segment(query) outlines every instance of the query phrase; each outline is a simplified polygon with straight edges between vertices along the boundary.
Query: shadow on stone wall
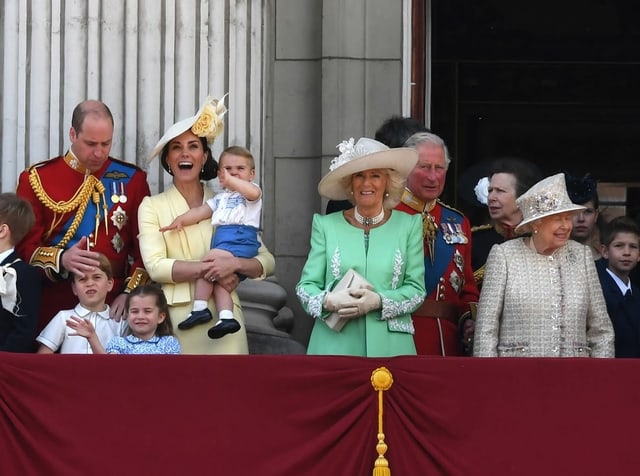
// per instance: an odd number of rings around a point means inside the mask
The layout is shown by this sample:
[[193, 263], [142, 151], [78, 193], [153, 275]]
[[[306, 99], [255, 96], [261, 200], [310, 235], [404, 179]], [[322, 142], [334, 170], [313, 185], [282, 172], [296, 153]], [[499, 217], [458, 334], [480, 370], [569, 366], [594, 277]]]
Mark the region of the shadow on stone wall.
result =
[[250, 354], [306, 354], [306, 347], [290, 335], [294, 325], [294, 312], [286, 306], [287, 298], [287, 292], [277, 281], [276, 277], [270, 277], [264, 280], [255, 280], [247, 279], [241, 282], [237, 289], [243, 311], [246, 327]]

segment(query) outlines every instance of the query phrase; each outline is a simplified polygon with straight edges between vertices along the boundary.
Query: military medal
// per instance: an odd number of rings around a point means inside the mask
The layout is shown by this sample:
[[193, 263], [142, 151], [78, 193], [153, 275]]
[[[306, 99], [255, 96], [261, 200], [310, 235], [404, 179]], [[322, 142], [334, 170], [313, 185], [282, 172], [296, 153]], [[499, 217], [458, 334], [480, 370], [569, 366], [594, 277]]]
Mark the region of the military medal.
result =
[[116, 226], [118, 230], [121, 230], [127, 221], [127, 216], [125, 210], [124, 211], [120, 205], [112, 213], [111, 220], [115, 227]]
[[443, 238], [446, 243], [451, 244], [455, 243], [455, 236], [452, 229], [450, 223], [446, 223], [442, 222], [440, 226], [441, 229], [443, 234]]
[[468, 243], [468, 239], [463, 230], [461, 224], [457, 223], [455, 224], [456, 234], [459, 239], [459, 243], [466, 244]]
[[461, 278], [456, 271], [452, 271], [449, 277], [449, 282], [455, 292], [459, 294], [463, 283]]
[[457, 248], [454, 253], [453, 260], [456, 266], [459, 270], [460, 272], [464, 272], [464, 261], [465, 263], [464, 257], [459, 251]]
[[120, 235], [116, 232], [111, 241], [113, 247], [117, 253], [121, 252], [124, 246], [124, 242]]
[[119, 183], [120, 187], [120, 192], [119, 201], [122, 203], [126, 203], [128, 199], [125, 192], [125, 186], [124, 182], [121, 182]]
[[117, 192], [117, 186], [116, 182], [112, 182], [112, 190], [111, 201], [115, 204], [119, 203], [120, 199], [120, 198]]

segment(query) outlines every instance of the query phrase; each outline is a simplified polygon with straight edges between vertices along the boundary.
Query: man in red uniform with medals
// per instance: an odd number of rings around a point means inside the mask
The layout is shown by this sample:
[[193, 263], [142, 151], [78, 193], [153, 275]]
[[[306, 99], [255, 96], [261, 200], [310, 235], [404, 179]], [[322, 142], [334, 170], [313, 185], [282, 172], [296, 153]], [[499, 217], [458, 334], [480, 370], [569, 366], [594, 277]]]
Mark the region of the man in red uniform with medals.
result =
[[125, 294], [138, 285], [147, 281], [148, 277], [143, 267], [139, 250], [137, 216], [138, 207], [143, 198], [150, 194], [145, 172], [136, 166], [110, 157], [114, 125], [112, 114], [104, 103], [93, 99], [78, 104], [73, 112], [71, 129], [69, 134], [71, 145], [66, 155], [33, 165], [20, 174], [16, 193], [30, 202], [36, 217], [35, 225], [16, 248], [21, 258], [40, 269], [43, 278], [39, 329], [40, 331], [59, 310], [72, 308], [78, 303], [66, 278], [70, 272], [81, 275], [99, 265], [97, 252], [104, 254], [111, 262], [114, 278], [113, 290], [107, 297], [112, 318], [121, 319], [124, 315]]
[[422, 213], [423, 223], [425, 266], [425, 281], [427, 296], [422, 306], [412, 314], [415, 331], [414, 338], [418, 354], [447, 356], [464, 355], [464, 347], [468, 347], [469, 342], [462, 343], [463, 328], [467, 336], [472, 330], [472, 325], [466, 323], [477, 303], [479, 296], [471, 264], [471, 228], [468, 219], [461, 213], [438, 200], [444, 189], [446, 175], [450, 160], [446, 146], [440, 137], [430, 132], [418, 132], [410, 137], [404, 145], [416, 149], [420, 159], [407, 179], [406, 188], [401, 202], [396, 208], [411, 214]]

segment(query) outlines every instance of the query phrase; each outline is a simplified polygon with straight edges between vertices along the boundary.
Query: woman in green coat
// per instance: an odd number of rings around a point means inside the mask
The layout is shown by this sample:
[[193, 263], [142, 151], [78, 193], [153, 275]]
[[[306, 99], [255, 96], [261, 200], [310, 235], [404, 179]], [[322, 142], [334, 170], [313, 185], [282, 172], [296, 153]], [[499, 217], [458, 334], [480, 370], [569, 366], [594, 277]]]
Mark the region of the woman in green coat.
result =
[[425, 296], [422, 224], [421, 215], [411, 215], [393, 209], [400, 199], [406, 177], [417, 162], [417, 152], [408, 148], [391, 149], [373, 139], [362, 138], [355, 144], [353, 138], [338, 145], [341, 154], [332, 161], [329, 172], [320, 182], [318, 190], [323, 197], [334, 200], [351, 199], [354, 208], [324, 216], [314, 215], [311, 239], [311, 250], [295, 292], [308, 314], [315, 318], [308, 348], [308, 354], [372, 356], [387, 356], [415, 354], [411, 313], [421, 305]]

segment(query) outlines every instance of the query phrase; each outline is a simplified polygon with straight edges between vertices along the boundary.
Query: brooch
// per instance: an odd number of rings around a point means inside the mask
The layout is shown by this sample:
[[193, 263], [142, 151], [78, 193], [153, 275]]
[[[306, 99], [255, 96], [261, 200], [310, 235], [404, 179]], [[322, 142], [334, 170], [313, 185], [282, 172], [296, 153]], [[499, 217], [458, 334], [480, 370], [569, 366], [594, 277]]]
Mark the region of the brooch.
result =
[[459, 294], [460, 290], [462, 286], [462, 280], [460, 276], [454, 271], [452, 271], [449, 277], [449, 281], [454, 291]]
[[454, 253], [453, 260], [456, 266], [459, 270], [461, 272], [463, 272], [465, 260], [464, 261], [464, 256], [460, 253], [458, 249], [456, 249]]
[[113, 246], [117, 253], [120, 253], [124, 246], [124, 242], [119, 233], [116, 233], [112, 239], [111, 242]]
[[114, 225], [120, 230], [124, 227], [127, 222], [127, 216], [125, 211], [119, 205], [112, 213], [111, 220]]

